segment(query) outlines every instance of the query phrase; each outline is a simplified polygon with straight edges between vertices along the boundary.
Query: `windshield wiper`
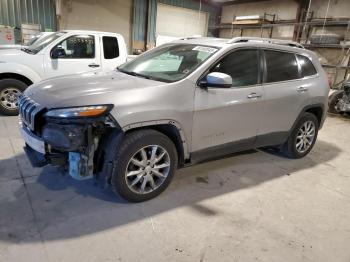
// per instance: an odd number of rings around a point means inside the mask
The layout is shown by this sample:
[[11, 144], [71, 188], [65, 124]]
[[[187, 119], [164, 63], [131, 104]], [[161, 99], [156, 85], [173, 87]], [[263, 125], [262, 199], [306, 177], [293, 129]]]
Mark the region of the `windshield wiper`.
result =
[[163, 82], [169, 83], [172, 82], [172, 81], [161, 78], [156, 77], [154, 76], [150, 76], [137, 73], [133, 71], [129, 71], [121, 69], [122, 68], [117, 67], [117, 70], [123, 73], [138, 77], [141, 77], [146, 79], [158, 81]]
[[36, 53], [32, 50], [28, 48], [21, 48], [21, 51], [23, 51], [30, 54], [34, 54]]
[[137, 73], [133, 71], [128, 71], [121, 69], [118, 67], [118, 69], [117, 67], [118, 71], [123, 72], [123, 73], [138, 77], [146, 78], [147, 79], [151, 79], [151, 77], [141, 74]]

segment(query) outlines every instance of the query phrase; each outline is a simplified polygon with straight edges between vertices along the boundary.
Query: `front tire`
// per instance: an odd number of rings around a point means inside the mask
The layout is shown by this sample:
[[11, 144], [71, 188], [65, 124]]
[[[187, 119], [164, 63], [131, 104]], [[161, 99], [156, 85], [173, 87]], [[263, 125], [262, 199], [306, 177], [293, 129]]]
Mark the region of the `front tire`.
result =
[[173, 177], [177, 164], [178, 159], [176, 150], [172, 141], [166, 135], [154, 130], [140, 130], [129, 133], [125, 136], [117, 151], [114, 163], [114, 167], [111, 179], [112, 187], [115, 193], [119, 194], [125, 199], [131, 202], [142, 202], [153, 198], [157, 196], [167, 188]]
[[282, 153], [290, 158], [296, 159], [301, 158], [307, 155], [312, 149], [316, 141], [318, 133], [319, 124], [318, 120], [315, 115], [310, 113], [306, 112], [299, 120], [286, 142], [282, 147]]
[[27, 87], [27, 85], [21, 81], [20, 81], [16, 79], [2, 79], [4, 80], [0, 80], [0, 114], [11, 116], [19, 115], [18, 114], [18, 99], [19, 97], [24, 91]]

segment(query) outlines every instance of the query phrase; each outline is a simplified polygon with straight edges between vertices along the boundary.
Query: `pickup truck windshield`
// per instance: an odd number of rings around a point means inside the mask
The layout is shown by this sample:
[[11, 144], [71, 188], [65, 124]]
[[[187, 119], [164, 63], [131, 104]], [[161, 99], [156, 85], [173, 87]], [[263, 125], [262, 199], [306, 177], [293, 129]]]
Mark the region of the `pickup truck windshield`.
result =
[[65, 34], [67, 33], [65, 32], [57, 32], [52, 34], [51, 34], [41, 38], [34, 42], [34, 43], [23, 50], [29, 53], [36, 54], [52, 42], [54, 41]]
[[29, 40], [26, 45], [29, 46], [35, 43], [41, 36], [39, 33], [38, 35], [36, 35]]
[[166, 82], [174, 82], [182, 79], [191, 73], [218, 50], [219, 48], [200, 45], [188, 44], [169, 44], [152, 50], [119, 67], [118, 70], [125, 73], [136, 76]]

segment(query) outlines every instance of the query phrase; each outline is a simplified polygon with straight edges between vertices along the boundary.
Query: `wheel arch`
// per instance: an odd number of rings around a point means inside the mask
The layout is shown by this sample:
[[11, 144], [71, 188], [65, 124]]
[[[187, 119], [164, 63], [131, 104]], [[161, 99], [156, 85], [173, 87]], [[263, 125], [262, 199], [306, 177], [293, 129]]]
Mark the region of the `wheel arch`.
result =
[[39, 73], [35, 71], [31, 68], [24, 64], [11, 62], [6, 62], [4, 63], [0, 63], [0, 77], [1, 79], [8, 78], [17, 79], [27, 84], [28, 83], [33, 84], [31, 83], [39, 82], [42, 78]]
[[311, 107], [306, 109], [305, 112], [311, 113], [315, 115], [318, 121], [319, 125], [321, 125], [324, 112], [322, 111], [324, 111], [324, 107], [319, 105], [315, 105], [317, 106]]
[[319, 122], [319, 129], [322, 127], [325, 114], [325, 108], [324, 104], [318, 103], [320, 104], [312, 104], [307, 106], [302, 109], [295, 121], [293, 125], [288, 134], [288, 136], [289, 136], [291, 132], [292, 132], [302, 116], [303, 116], [304, 113], [310, 113], [315, 115]]
[[33, 81], [27, 77], [21, 74], [15, 73], [0, 73], [0, 80], [7, 79], [15, 79], [20, 81], [24, 83], [29, 86], [34, 83], [33, 82]]
[[184, 166], [186, 160], [189, 159], [189, 155], [187, 142], [183, 131], [180, 125], [176, 121], [170, 120], [162, 120], [160, 121], [153, 121], [145, 122], [129, 125], [123, 128], [122, 129], [124, 133], [132, 132], [137, 130], [146, 129], [152, 129], [157, 131], [167, 136], [174, 144], [176, 148], [178, 155], [179, 163], [179, 167]]

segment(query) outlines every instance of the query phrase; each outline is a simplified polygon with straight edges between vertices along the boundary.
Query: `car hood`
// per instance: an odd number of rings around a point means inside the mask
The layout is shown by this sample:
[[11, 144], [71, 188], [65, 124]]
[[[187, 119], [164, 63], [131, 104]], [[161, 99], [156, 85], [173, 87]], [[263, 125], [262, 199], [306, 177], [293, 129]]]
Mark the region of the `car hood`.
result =
[[[167, 83], [147, 79], [133, 76], [115, 70], [115, 71], [92, 73], [87, 73], [76, 75], [70, 75], [47, 79], [31, 86], [25, 91], [25, 94], [42, 106], [49, 109], [52, 108], [78, 106], [98, 104], [112, 104], [125, 103], [126, 100], [130, 100], [134, 97], [140, 97], [140, 91], [146, 88], [160, 86]], [[150, 92], [142, 92], [142, 94]]]
[[24, 46], [20, 45], [17, 45], [13, 44], [14, 45], [0, 45], [0, 50], [17, 49], [20, 49]]
[[23, 56], [33, 56], [24, 52], [19, 49], [1, 49], [0, 52], [0, 62], [18, 62], [22, 60], [23, 60]]

